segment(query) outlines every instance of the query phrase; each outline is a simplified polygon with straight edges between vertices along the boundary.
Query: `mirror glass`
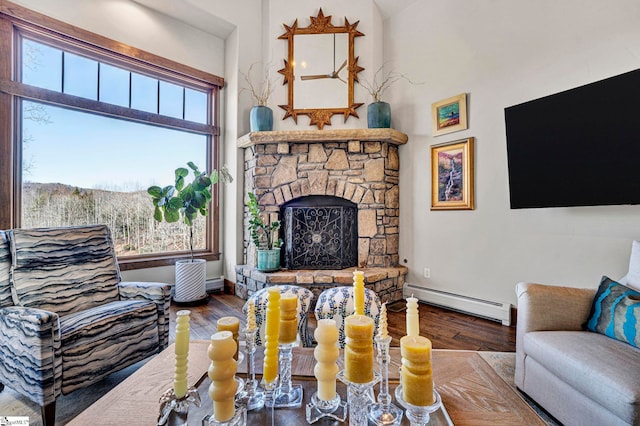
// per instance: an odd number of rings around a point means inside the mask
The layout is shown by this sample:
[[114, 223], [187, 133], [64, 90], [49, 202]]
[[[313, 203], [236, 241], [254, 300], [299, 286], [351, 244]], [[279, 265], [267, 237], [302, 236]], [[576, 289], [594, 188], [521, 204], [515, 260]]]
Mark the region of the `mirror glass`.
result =
[[334, 108], [348, 108], [348, 81], [349, 77], [348, 66], [349, 53], [348, 48], [348, 34], [335, 34], [299, 35], [294, 36], [294, 80], [290, 84], [295, 85], [294, 96], [294, 109]]
[[358, 73], [365, 69], [358, 65], [358, 58], [354, 53], [354, 38], [365, 35], [356, 29], [359, 22], [351, 23], [345, 17], [343, 26], [334, 26], [331, 22], [332, 16], [324, 16], [321, 8], [316, 17], [311, 16], [309, 27], [298, 27], [297, 19], [291, 26], [284, 24], [286, 32], [278, 37], [288, 41], [288, 56], [284, 62], [285, 67], [277, 71], [284, 76], [283, 84], [288, 85], [287, 105], [278, 105], [286, 111], [283, 119], [292, 118], [296, 123], [300, 115], [309, 116], [309, 125], [316, 125], [320, 130], [325, 125], [330, 125], [333, 114], [342, 115], [345, 121], [351, 116], [359, 117], [356, 111], [363, 103], [354, 102], [354, 84], [358, 79]]

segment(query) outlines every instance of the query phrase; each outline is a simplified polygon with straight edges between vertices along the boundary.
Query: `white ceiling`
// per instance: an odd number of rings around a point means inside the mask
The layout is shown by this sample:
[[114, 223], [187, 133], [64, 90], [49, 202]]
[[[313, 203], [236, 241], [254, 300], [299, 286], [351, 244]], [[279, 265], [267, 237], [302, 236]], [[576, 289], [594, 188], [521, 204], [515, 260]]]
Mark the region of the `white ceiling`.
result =
[[203, 31], [224, 39], [235, 29], [234, 25], [194, 5], [188, 0], [133, 0], [133, 1], [156, 11], [177, 19]]
[[378, 6], [384, 19], [388, 18], [403, 10], [411, 4], [419, 0], [373, 0]]
[[[193, 4], [188, 0], [132, 0], [135, 2], [164, 14], [175, 18], [203, 31], [224, 39], [233, 31], [234, 25], [212, 14]], [[384, 19], [391, 17], [411, 4], [419, 0], [374, 0], [378, 7]]]

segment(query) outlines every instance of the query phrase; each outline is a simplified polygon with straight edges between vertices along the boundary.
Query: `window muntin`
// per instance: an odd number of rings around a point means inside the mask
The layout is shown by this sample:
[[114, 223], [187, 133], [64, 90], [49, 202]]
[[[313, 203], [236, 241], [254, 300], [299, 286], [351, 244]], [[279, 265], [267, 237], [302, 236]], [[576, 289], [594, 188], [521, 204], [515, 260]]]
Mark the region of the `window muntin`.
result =
[[22, 65], [21, 74], [23, 83], [80, 97], [90, 99], [179, 119], [205, 124], [209, 123], [207, 115], [208, 97], [206, 92], [137, 73], [120, 67], [56, 48], [26, 37], [21, 38]]
[[[113, 179], [113, 175], [98, 180], [104, 170], [119, 176], [124, 170], [141, 169], [140, 164], [146, 164], [150, 184], [173, 184], [175, 168], [193, 160], [202, 170], [215, 163], [215, 147], [211, 144], [217, 141], [213, 107], [218, 96], [217, 85], [199, 80], [184, 86], [176, 83], [183, 77], [173, 77], [171, 82], [140, 72], [145, 66], [122, 67], [122, 60], [111, 63], [104, 62], [101, 55], [91, 56], [95, 49], [90, 49], [85, 55], [75, 42], [69, 53], [59, 42], [53, 47], [38, 36], [36, 41], [25, 35], [19, 38], [22, 56], [18, 61], [21, 66], [16, 75], [21, 76], [22, 82], [46, 90], [38, 92], [33, 101], [18, 96], [19, 121], [23, 150], [18, 168], [22, 170], [20, 219], [22, 227], [72, 225], [99, 221], [111, 225], [118, 256], [145, 255], [151, 258], [188, 250], [188, 228], [182, 224], [160, 224], [153, 221], [152, 213], [140, 212], [153, 206], [146, 192], [147, 183], [131, 180]], [[42, 191], [34, 182], [42, 164], [58, 165], [55, 181], [61, 187], [73, 187], [67, 201], [51, 200], [52, 191]], [[218, 245], [214, 243], [217, 209], [212, 205], [210, 217], [195, 221], [195, 249], [209, 252]], [[144, 135], [135, 140], [111, 133], [108, 129], [128, 126], [148, 128]], [[132, 113], [125, 114], [127, 121], [117, 117], [118, 110], [96, 106], [95, 100], [131, 109]], [[78, 173], [93, 176], [94, 182], [77, 184], [65, 172], [75, 169]], [[111, 169], [86, 160], [91, 156], [111, 161]], [[78, 123], [94, 123], [89, 132], [78, 132]], [[134, 112], [137, 111], [173, 117], [169, 121]], [[53, 151], [74, 152], [63, 158], [46, 155]], [[80, 102], [64, 97], [68, 94], [90, 100], [95, 103]], [[45, 214], [46, 206], [61, 214], [54, 219]], [[169, 176], [153, 177], [154, 170], [169, 171]], [[131, 146], [142, 147], [144, 142], [151, 144], [138, 152], [132, 152]], [[112, 124], [95, 125], [96, 117]], [[103, 197], [108, 192], [117, 192], [119, 196]], [[137, 161], [134, 165], [123, 162], [124, 158]], [[64, 96], [48, 95], [49, 91], [66, 94]], [[51, 105], [49, 98], [57, 105], [68, 103], [68, 107]], [[105, 218], [105, 209], [111, 209], [110, 217]], [[113, 205], [119, 198], [120, 212]], [[79, 109], [96, 109], [88, 114]], [[71, 142], [75, 135], [80, 141]], [[186, 125], [180, 130], [182, 119]]]

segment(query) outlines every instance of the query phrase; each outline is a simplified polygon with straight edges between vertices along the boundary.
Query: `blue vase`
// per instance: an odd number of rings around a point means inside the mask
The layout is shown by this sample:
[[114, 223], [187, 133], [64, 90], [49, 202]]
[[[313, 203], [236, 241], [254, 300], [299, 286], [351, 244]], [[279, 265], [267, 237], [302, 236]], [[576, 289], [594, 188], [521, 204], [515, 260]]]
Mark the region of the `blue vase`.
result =
[[259, 271], [268, 272], [275, 271], [280, 269], [280, 248], [269, 250], [257, 250], [257, 268]]
[[391, 128], [391, 116], [390, 103], [379, 101], [369, 104], [367, 110], [367, 116], [368, 128]]
[[266, 106], [262, 106], [258, 105], [253, 107], [250, 112], [250, 132], [263, 131], [273, 131], [273, 112], [270, 108]]

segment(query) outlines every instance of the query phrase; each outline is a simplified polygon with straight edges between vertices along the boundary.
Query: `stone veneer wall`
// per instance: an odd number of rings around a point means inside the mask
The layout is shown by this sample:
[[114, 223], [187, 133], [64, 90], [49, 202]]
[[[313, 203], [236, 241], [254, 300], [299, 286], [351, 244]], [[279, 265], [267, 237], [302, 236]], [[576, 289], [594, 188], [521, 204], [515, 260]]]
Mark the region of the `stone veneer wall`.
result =
[[[347, 199], [358, 205], [358, 267], [386, 267], [398, 265], [399, 221], [399, 166], [398, 145], [406, 142], [407, 136], [392, 129], [346, 129], [342, 130], [261, 132], [251, 133], [240, 139], [239, 146], [245, 148], [245, 190], [254, 192], [263, 211], [267, 213], [271, 221], [277, 220], [281, 205], [289, 200], [308, 195], [329, 195]], [[245, 208], [245, 221], [244, 244], [247, 264], [255, 264], [247, 230], [248, 214]]]
[[[286, 202], [306, 195], [329, 195], [343, 198], [358, 204], [358, 267], [364, 269], [366, 286], [375, 291], [384, 303], [401, 299], [407, 268], [399, 265], [399, 165], [398, 146], [407, 142], [407, 135], [392, 129], [342, 129], [328, 130], [253, 132], [238, 139], [238, 147], [245, 148], [245, 192], [254, 192], [262, 209], [268, 216], [270, 222], [279, 219], [280, 207]], [[312, 290], [317, 297], [323, 289], [353, 283], [353, 268], [342, 270], [307, 270], [264, 273], [256, 270], [255, 249], [249, 237], [248, 226], [249, 214], [245, 206], [244, 217], [244, 247], [245, 265], [236, 265], [235, 294], [245, 299], [255, 291], [270, 285], [287, 284], [302, 285]]]

